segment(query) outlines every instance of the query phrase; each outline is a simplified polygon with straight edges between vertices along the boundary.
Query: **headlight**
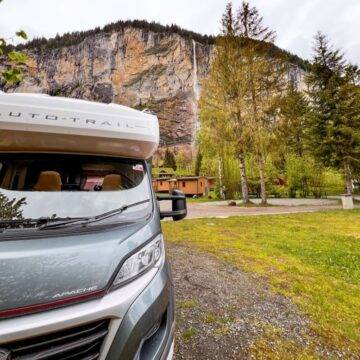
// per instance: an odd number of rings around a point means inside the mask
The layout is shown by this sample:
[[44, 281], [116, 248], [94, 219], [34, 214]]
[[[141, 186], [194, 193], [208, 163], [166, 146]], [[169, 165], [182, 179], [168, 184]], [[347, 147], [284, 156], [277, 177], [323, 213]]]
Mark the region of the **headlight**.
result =
[[130, 281], [136, 277], [156, 266], [158, 266], [161, 264], [164, 257], [164, 250], [163, 235], [156, 236], [157, 237], [126, 260], [121, 267], [113, 283], [113, 287], [118, 287], [121, 285]]

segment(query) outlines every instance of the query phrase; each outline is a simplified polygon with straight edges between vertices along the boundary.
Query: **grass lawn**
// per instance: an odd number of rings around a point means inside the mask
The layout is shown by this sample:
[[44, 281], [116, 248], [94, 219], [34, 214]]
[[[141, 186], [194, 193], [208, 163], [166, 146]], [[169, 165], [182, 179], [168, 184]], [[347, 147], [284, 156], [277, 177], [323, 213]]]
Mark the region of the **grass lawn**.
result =
[[192, 196], [187, 197], [187, 201], [193, 203], [197, 203], [212, 202], [222, 200], [218, 198], [217, 198], [216, 194], [212, 191], [211, 190], [208, 196], [200, 196], [195, 198], [191, 197]]
[[163, 226], [168, 242], [181, 243], [212, 254], [246, 271], [258, 274], [270, 284], [273, 290], [291, 298], [312, 321], [312, 327], [323, 343], [342, 349], [360, 353], [360, 210], [353, 210], [284, 215], [237, 217], [225, 219], [204, 219], [186, 220], [177, 223], [165, 222]]

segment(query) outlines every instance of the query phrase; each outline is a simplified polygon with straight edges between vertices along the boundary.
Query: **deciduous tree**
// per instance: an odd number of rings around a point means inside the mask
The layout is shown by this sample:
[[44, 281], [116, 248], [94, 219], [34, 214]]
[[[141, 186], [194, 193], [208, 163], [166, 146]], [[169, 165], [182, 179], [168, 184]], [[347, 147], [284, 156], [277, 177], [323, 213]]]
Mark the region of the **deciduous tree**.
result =
[[[26, 63], [27, 59], [26, 53], [12, 49], [8, 44], [9, 39], [6, 39], [0, 36], [0, 59], [4, 57], [6, 69], [0, 73], [0, 81], [2, 77], [6, 83], [12, 84], [16, 84], [22, 81], [23, 77], [23, 67]], [[20, 39], [27, 40], [27, 34], [22, 30], [18, 30], [15, 35]], [[1, 4], [2, 0], [0, 0]]]
[[245, 119], [242, 112], [243, 104], [246, 93], [244, 84], [241, 80], [244, 76], [242, 73], [243, 69], [241, 55], [241, 40], [236, 34], [238, 30], [231, 3], [229, 3], [223, 16], [221, 34], [217, 40], [217, 49], [212, 64], [208, 78], [204, 81], [202, 95], [199, 103], [200, 107], [201, 131], [200, 138], [208, 149], [214, 150], [219, 160], [219, 169], [221, 170], [224, 158], [224, 154], [228, 154], [230, 149], [239, 161], [241, 178], [242, 196], [245, 203], [249, 202], [249, 197], [245, 163], [245, 154], [248, 146], [249, 134], [247, 134], [248, 128], [244, 123]]
[[[23, 80], [23, 68], [26, 63], [27, 59], [27, 55], [23, 52], [12, 49], [8, 46], [6, 39], [0, 37], [0, 58], [3, 57], [5, 64], [5, 69], [0, 74], [0, 78], [2, 77], [6, 83], [13, 84], [17, 84]], [[15, 35], [23, 39], [27, 39], [26, 33], [23, 31], [19, 31]]]
[[275, 38], [275, 33], [263, 24], [263, 19], [260, 15], [256, 7], [251, 7], [248, 2], [243, 2], [237, 14], [236, 27], [236, 34], [241, 43], [241, 66], [243, 70], [241, 73], [241, 81], [245, 90], [242, 106], [242, 114], [245, 119], [245, 123], [249, 128], [248, 132], [251, 134], [252, 144], [253, 148], [258, 159], [260, 179], [262, 204], [267, 204], [266, 184], [265, 163], [267, 152], [273, 136], [275, 127], [274, 105], [283, 89], [284, 85], [284, 73], [285, 67], [283, 59], [279, 56], [272, 56], [269, 50]]

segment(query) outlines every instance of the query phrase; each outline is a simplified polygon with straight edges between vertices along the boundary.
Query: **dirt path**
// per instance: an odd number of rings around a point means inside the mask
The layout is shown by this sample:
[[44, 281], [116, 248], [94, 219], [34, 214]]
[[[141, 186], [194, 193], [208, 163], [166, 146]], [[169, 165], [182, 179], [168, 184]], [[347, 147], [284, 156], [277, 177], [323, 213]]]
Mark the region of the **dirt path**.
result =
[[308, 320], [298, 310], [289, 299], [271, 292], [265, 283], [260, 279], [251, 274], [245, 273], [206, 254], [197, 253], [184, 246], [167, 244], [168, 255], [171, 260], [176, 291], [177, 317], [175, 360], [184, 359], [188, 360], [195, 359], [292, 359], [301, 354], [308, 355], [315, 352], [321, 358], [343, 358], [344, 354], [340, 354], [336, 350], [322, 347], [311, 332]]

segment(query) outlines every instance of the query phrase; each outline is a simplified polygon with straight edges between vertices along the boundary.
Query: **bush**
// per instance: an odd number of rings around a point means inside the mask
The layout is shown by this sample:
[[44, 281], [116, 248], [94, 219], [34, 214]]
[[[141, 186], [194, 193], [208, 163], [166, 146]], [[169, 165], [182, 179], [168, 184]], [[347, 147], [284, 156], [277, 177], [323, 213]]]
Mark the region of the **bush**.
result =
[[324, 195], [337, 195], [341, 194], [345, 192], [346, 185], [345, 184], [345, 180], [343, 176], [340, 172], [331, 169], [324, 171], [324, 187], [323, 189]]
[[285, 169], [285, 184], [288, 191], [288, 197], [304, 197], [313, 196], [319, 199], [322, 195], [324, 190], [324, 169], [320, 165], [316, 163], [314, 159], [308, 156], [300, 157], [293, 155], [291, 155], [286, 158]]

